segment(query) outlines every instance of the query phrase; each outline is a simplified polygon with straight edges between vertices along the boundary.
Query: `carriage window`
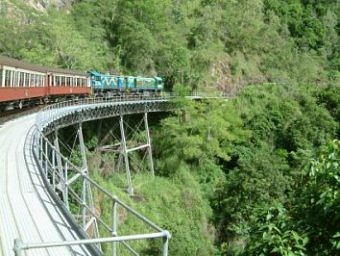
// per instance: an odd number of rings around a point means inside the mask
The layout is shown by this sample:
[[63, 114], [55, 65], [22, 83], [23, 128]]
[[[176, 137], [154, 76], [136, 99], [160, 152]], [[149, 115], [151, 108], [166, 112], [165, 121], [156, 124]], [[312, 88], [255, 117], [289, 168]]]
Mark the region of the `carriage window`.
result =
[[35, 81], [34, 83], [35, 75], [34, 74], [30, 74], [30, 83], [29, 81], [30, 87], [35, 87]]
[[2, 81], [3, 75], [3, 71], [4, 70], [0, 69], [0, 87], [1, 87], [5, 86], [3, 84], [3, 79]]
[[13, 83], [13, 87], [18, 87], [19, 83], [19, 72], [18, 71], [14, 71]]
[[37, 86], [40, 87], [41, 87], [41, 75], [37, 75]]
[[35, 75], [35, 81], [34, 82], [36, 87], [39, 87], [39, 75]]
[[24, 87], [29, 87], [29, 73], [24, 73]]
[[41, 75], [38, 75], [38, 86], [41, 87]]
[[60, 86], [60, 77], [58, 76], [55, 77], [56, 86]]
[[9, 71], [9, 76], [10, 80], [8, 86], [10, 87], [14, 87], [14, 83], [15, 71]]
[[36, 75], [35, 78], [35, 86], [38, 87], [40, 86], [40, 80], [39, 75]]
[[23, 87], [24, 85], [24, 73], [22, 72], [18, 72], [18, 76], [19, 80], [18, 83], [19, 87]]
[[10, 84], [10, 71], [9, 70], [5, 70], [5, 85], [3, 86], [8, 87]]

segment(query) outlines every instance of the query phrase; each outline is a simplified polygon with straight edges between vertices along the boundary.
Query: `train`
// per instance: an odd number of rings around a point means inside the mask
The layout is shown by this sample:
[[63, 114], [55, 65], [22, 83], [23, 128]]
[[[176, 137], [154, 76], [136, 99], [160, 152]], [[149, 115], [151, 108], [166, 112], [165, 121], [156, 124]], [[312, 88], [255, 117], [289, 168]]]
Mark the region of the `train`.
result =
[[142, 96], [159, 95], [164, 87], [163, 81], [161, 77], [126, 76], [106, 74], [96, 71], [81, 72], [55, 68], [50, 68], [27, 63], [23, 61], [0, 55], [0, 111], [16, 108], [22, 108], [28, 105], [44, 104], [73, 98], [90, 97], [110, 97], [116, 95], [124, 96], [137, 94]]
[[130, 76], [126, 76], [105, 74], [95, 71], [88, 72], [90, 78], [91, 88], [93, 92], [97, 95], [102, 96], [121, 95], [132, 94], [140, 94], [144, 96], [148, 96], [151, 94], [158, 94], [164, 89], [164, 85], [163, 81], [161, 77], [146, 77], [136, 76], [138, 77]]

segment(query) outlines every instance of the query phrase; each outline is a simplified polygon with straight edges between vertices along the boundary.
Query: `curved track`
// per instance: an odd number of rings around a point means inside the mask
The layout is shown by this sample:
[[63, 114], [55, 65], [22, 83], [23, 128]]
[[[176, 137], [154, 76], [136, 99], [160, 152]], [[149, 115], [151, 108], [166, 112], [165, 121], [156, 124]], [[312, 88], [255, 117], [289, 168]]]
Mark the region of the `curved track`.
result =
[[[7, 122], [0, 126], [0, 255], [6, 256], [14, 255], [13, 249], [14, 239], [18, 238], [28, 243], [36, 243], [65, 240], [74, 240], [76, 236], [69, 226], [56, 206], [43, 188], [41, 179], [38, 170], [34, 164], [32, 153], [31, 135], [30, 130], [35, 121], [35, 113], [18, 119]], [[42, 255], [87, 255], [86, 249], [77, 246], [66, 248], [40, 249], [26, 251], [23, 255], [37, 256]]]

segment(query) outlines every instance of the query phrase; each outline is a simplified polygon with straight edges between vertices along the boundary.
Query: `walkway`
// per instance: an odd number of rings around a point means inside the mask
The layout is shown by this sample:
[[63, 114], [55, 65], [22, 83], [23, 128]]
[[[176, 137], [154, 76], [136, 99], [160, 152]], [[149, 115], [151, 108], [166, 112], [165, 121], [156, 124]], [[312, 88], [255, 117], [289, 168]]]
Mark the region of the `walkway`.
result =
[[[52, 202], [52, 200], [43, 188], [41, 179], [38, 170], [34, 164], [31, 147], [31, 141], [30, 130], [35, 121], [35, 113], [6, 123], [0, 126], [0, 255], [6, 256], [10, 256], [14, 255], [13, 248], [15, 238], [19, 238], [25, 243], [36, 243], [69, 240], [73, 240], [77, 237], [68, 226], [59, 209]], [[26, 251], [23, 255], [30, 256], [63, 255], [87, 255], [85, 249], [77, 246], [73, 247], [65, 248], [38, 249]]]

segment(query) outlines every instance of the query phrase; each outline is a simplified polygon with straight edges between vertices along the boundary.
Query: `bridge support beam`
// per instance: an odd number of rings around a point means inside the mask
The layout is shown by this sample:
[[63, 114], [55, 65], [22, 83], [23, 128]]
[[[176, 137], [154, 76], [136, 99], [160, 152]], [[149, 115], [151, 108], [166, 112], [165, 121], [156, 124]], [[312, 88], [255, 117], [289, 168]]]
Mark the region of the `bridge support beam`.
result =
[[120, 123], [121, 141], [121, 147], [120, 152], [124, 159], [126, 175], [127, 175], [128, 186], [127, 190], [130, 195], [134, 194], [133, 193], [132, 179], [131, 177], [130, 166], [128, 156], [128, 152], [126, 140], [124, 125], [124, 122], [123, 115], [120, 115]]
[[133, 147], [129, 148], [127, 142], [128, 144], [125, 128], [124, 120], [124, 116], [120, 115], [120, 128], [121, 140], [119, 150], [120, 154], [118, 159], [117, 168], [119, 170], [122, 161], [124, 161], [127, 180], [128, 186], [127, 190], [130, 195], [133, 195], [134, 191], [133, 190], [132, 179], [129, 160], [128, 154], [135, 151], [142, 150], [146, 150], [148, 162], [149, 169], [152, 176], [154, 176], [154, 167], [152, 153], [151, 140], [148, 122], [148, 114], [149, 113], [145, 112], [141, 121], [144, 123], [144, 131], [142, 131], [145, 135], [145, 140], [140, 145]]
[[146, 135], [147, 143], [148, 156], [149, 160], [149, 165], [150, 171], [153, 177], [154, 175], [154, 167], [152, 154], [151, 139], [149, 130], [148, 121], [148, 114], [146, 111], [144, 114], [144, 122]]
[[88, 171], [88, 166], [86, 154], [86, 148], [84, 140], [82, 125], [81, 121], [78, 126], [78, 132], [79, 145], [81, 156], [82, 161], [81, 170], [81, 176], [83, 177], [82, 182], [82, 186], [81, 201], [82, 199], [81, 208], [82, 226], [85, 232], [92, 226], [91, 230], [95, 232], [93, 238], [95, 238], [99, 237], [98, 231], [97, 222], [92, 220], [93, 219], [89, 218], [88, 209], [90, 209], [90, 211], [94, 212], [94, 207], [92, 191], [91, 190], [90, 185], [87, 178], [89, 174]]

